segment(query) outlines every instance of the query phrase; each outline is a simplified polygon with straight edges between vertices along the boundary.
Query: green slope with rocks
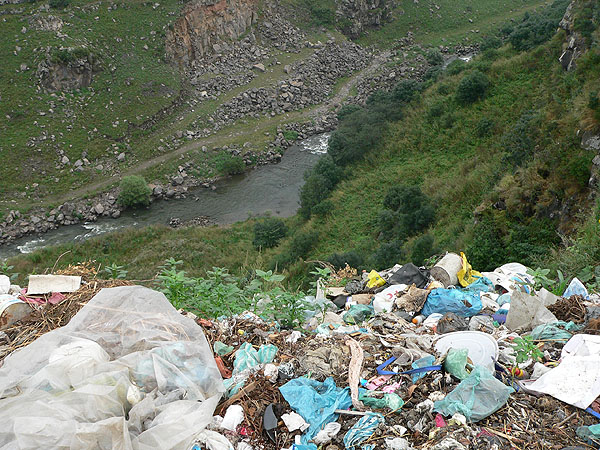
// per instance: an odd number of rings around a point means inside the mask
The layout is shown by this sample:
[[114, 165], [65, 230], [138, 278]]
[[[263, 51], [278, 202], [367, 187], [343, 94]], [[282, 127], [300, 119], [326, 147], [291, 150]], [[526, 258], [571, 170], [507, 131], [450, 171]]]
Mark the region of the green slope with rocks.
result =
[[[393, 91], [369, 102], [361, 114], [369, 115], [381, 103], [401, 112], [401, 117], [381, 121], [381, 134], [356, 162], [345, 166], [343, 180], [335, 187], [319, 212], [308, 219], [298, 216], [286, 220], [289, 234], [274, 248], [258, 251], [252, 244], [255, 220], [226, 227], [172, 229], [161, 227], [133, 230], [93, 239], [86, 243], [46, 249], [12, 260], [20, 273], [41, 271], [65, 252], [58, 265], [91, 258], [105, 264], [126, 264], [131, 276], [150, 278], [166, 258], [182, 259], [191, 273], [199, 274], [213, 266], [224, 266], [235, 272], [257, 267], [287, 269], [294, 283], [301, 282], [313, 265], [302, 261], [330, 260], [336, 263], [350, 262], [357, 267], [382, 267], [413, 258], [417, 263], [444, 250], [466, 249], [477, 268], [484, 268], [515, 259], [532, 265], [548, 264], [548, 258], [575, 261], [562, 266], [575, 273], [593, 270], [600, 257], [586, 246], [596, 243], [597, 225], [595, 199], [595, 138], [598, 125], [598, 93], [597, 12], [593, 4], [576, 3], [561, 31], [553, 32], [568, 3], [563, 0], [500, 28], [497, 38], [485, 40], [487, 49], [469, 63], [454, 63], [444, 69], [432, 67], [414, 98], [395, 103]], [[435, 209], [435, 222], [410, 231], [381, 223], [386, 196], [393, 186], [417, 186]], [[471, 98], [458, 92], [472, 87], [466, 80], [479, 76], [485, 77], [485, 89]], [[578, 37], [577, 46], [560, 62], [568, 35]], [[538, 36], [547, 36], [548, 41], [538, 42]], [[569, 65], [571, 53], [577, 58]]]

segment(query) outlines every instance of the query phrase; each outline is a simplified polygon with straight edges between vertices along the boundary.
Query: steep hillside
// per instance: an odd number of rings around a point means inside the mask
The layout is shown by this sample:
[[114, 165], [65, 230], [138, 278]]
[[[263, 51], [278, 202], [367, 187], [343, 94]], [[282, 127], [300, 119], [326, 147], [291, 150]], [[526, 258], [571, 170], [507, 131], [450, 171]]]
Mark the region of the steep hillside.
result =
[[[375, 144], [363, 146], [356, 163], [343, 162], [343, 173], [338, 184], [308, 221], [299, 216], [287, 220], [289, 234], [277, 247], [259, 252], [252, 245], [254, 221], [223, 228], [173, 230], [163, 227], [136, 230], [91, 240], [81, 245], [68, 245], [45, 250], [13, 260], [23, 273], [45, 267], [65, 251], [61, 264], [92, 257], [103, 263], [125, 263], [134, 276], [150, 277], [165, 258], [182, 259], [193, 274], [214, 266], [225, 266], [233, 270], [255, 267], [287, 267], [298, 283], [310, 267], [299, 260], [327, 259], [342, 264], [347, 261], [358, 267], [381, 267], [409, 259], [419, 262], [435, 253], [456, 248], [466, 249], [475, 266], [483, 269], [514, 259], [533, 265], [550, 264], [550, 260], [570, 261], [561, 265], [574, 273], [591, 272], [600, 259], [597, 249], [598, 211], [595, 203], [599, 120], [598, 103], [600, 55], [593, 43], [598, 39], [598, 10], [593, 2], [578, 2], [568, 11], [559, 33], [553, 33], [569, 2], [556, 2], [548, 8], [507, 26], [498, 33], [506, 42], [488, 38], [487, 49], [470, 63], [456, 62], [435, 73], [408, 98], [396, 93], [402, 89], [372, 97], [364, 110], [353, 111], [369, 123], [363, 138], [375, 137]], [[433, 206], [435, 220], [409, 229], [399, 226], [404, 217], [384, 212], [395, 201], [385, 199], [392, 187], [415, 186], [424, 194], [424, 202]], [[565, 69], [559, 58], [576, 46], [578, 57]], [[401, 113], [402, 118], [388, 123], [380, 118], [381, 110], [388, 119]], [[335, 159], [344, 146], [332, 150], [330, 143], [330, 153]], [[484, 89], [472, 80], [485, 79]], [[422, 205], [413, 209], [425, 215]], [[338, 133], [344, 133], [344, 118]], [[567, 250], [560, 244], [572, 242]], [[538, 42], [545, 35], [550, 41]]]

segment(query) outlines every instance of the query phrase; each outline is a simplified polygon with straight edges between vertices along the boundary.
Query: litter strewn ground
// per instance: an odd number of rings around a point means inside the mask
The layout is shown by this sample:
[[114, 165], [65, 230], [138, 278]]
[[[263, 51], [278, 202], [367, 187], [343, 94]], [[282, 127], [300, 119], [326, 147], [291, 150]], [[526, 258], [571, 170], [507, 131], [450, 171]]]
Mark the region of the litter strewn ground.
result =
[[600, 297], [587, 291], [576, 278], [561, 296], [537, 287], [535, 278], [522, 264], [508, 264], [486, 274], [472, 270], [465, 255], [448, 254], [433, 271], [407, 264], [383, 271], [358, 274], [348, 269], [340, 276], [320, 281], [315, 303], [322, 305], [316, 313], [309, 313], [303, 330], [285, 329], [250, 312], [213, 321], [175, 310], [162, 294], [145, 288], [129, 286], [101, 289], [129, 283], [121, 281], [102, 281], [86, 276], [81, 288], [56, 304], [35, 305], [35, 313], [4, 330], [0, 372], [0, 444], [15, 448], [62, 448], [301, 449], [555, 449], [598, 448], [600, 405], [600, 339], [597, 335]]

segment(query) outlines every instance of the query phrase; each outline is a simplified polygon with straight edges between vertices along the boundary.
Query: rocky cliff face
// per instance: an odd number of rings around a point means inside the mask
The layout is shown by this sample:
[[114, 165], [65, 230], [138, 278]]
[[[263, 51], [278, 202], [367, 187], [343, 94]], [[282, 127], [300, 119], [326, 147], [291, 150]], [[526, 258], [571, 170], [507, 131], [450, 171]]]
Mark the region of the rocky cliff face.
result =
[[192, 62], [210, 53], [220, 51], [219, 42], [225, 39], [237, 39], [256, 21], [257, 17], [258, 0], [193, 0], [184, 7], [181, 15], [173, 25], [172, 29], [167, 32], [166, 41], [166, 54], [175, 63], [182, 67], [188, 66]]
[[45, 89], [51, 92], [64, 91], [71, 91], [87, 87], [92, 83], [93, 76], [99, 69], [99, 63], [92, 54], [88, 54], [70, 57], [68, 60], [59, 60], [52, 58], [48, 58], [39, 64], [37, 72], [41, 86]]
[[577, 0], [573, 0], [568, 6], [564, 16], [559, 25], [560, 27], [566, 31], [567, 36], [567, 40], [563, 46], [563, 52], [559, 59], [564, 69], [568, 71], [574, 69], [576, 60], [585, 50], [585, 42], [583, 38], [574, 28], [574, 23], [575, 19], [574, 14]]
[[345, 34], [353, 38], [357, 37], [363, 32], [369, 28], [380, 26], [384, 22], [390, 20], [392, 11], [396, 4], [396, 0], [339, 0], [336, 16], [338, 22], [341, 26]]

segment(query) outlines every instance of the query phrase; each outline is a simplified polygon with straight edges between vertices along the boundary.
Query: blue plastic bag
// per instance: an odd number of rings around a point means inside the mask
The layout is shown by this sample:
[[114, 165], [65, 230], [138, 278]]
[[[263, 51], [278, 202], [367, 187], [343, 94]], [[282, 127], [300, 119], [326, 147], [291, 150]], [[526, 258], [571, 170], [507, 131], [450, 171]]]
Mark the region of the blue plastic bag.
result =
[[486, 277], [478, 277], [476, 281], [467, 286], [462, 289], [464, 291], [476, 293], [483, 292], [494, 292], [494, 286], [492, 281]]
[[[357, 450], [362, 442], [366, 441], [369, 437], [373, 435], [380, 424], [386, 422], [382, 414], [369, 412], [355, 423], [353, 427], [349, 429], [343, 439], [344, 445], [347, 450]], [[363, 446], [362, 449], [373, 448], [368, 446]]]
[[506, 293], [501, 295], [496, 300], [499, 306], [503, 306], [505, 304], [510, 304], [511, 300], [511, 298], [510, 294]]
[[585, 299], [589, 299], [589, 294], [586, 288], [578, 278], [574, 278], [570, 283], [565, 291], [562, 295], [563, 298], [569, 298], [574, 295], [579, 295], [585, 298]]
[[[426, 356], [412, 363], [411, 367], [414, 369], [426, 367], [433, 365], [435, 361], [435, 357], [431, 355]], [[424, 377], [428, 373], [423, 372], [419, 373], [412, 374], [412, 379], [414, 385], [419, 379]]]
[[482, 310], [482, 304], [478, 291], [477, 293], [456, 289], [440, 289], [433, 289], [429, 294], [421, 313], [426, 316], [436, 313], [444, 314], [450, 312], [452, 312], [460, 316], [469, 317], [476, 315]]
[[352, 403], [348, 388], [342, 389], [337, 387], [332, 377], [327, 378], [324, 382], [321, 382], [303, 377], [291, 380], [287, 383], [279, 388], [281, 393], [292, 409], [302, 417], [310, 426], [301, 437], [301, 443], [303, 446], [310, 445], [309, 442], [327, 423], [337, 420], [337, 415], [333, 413], [337, 409], [346, 409], [350, 407]]
[[571, 321], [570, 322], [558, 321], [540, 325], [533, 329], [530, 336], [535, 340], [552, 340], [567, 341], [572, 337], [573, 333], [580, 330], [583, 326], [577, 325]]

